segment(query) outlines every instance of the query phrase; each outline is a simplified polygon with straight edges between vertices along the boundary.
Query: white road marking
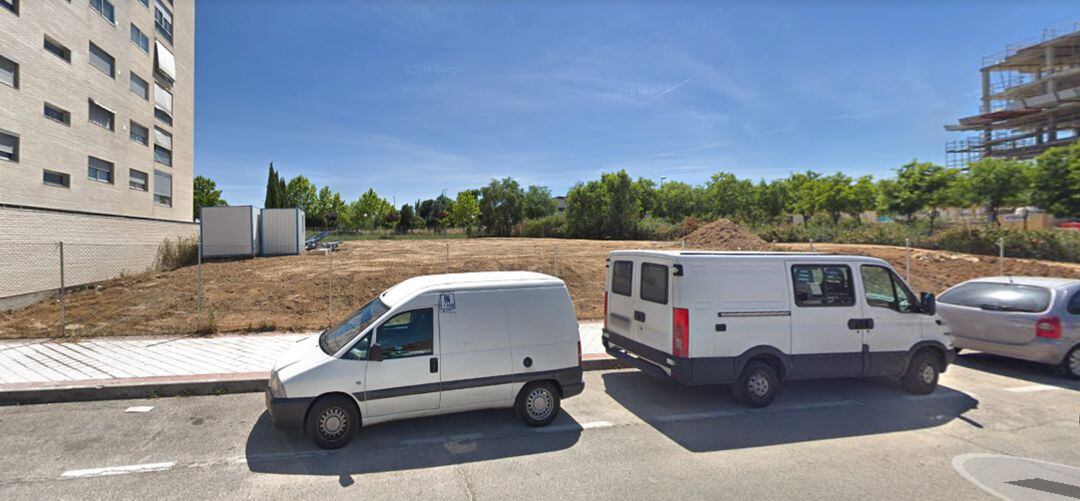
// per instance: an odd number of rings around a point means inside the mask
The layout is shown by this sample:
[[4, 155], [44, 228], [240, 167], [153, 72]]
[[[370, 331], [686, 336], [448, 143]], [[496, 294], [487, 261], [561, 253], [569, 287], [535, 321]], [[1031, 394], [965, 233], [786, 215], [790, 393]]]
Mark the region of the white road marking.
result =
[[857, 402], [850, 400], [841, 400], [839, 401], [834, 401], [816, 402], [764, 408], [762, 411], [791, 411], [806, 410], [853, 405], [857, 405]]
[[405, 440], [400, 442], [403, 445], [411, 446], [412, 445], [439, 444], [447, 442], [451, 442], [471, 440], [476, 440], [484, 437], [482, 433], [471, 433], [469, 434], [464, 434], [416, 439]]
[[163, 463], [158, 463], [109, 467], [66, 471], [61, 474], [62, 479], [82, 478], [106, 476], [150, 472], [163, 471], [171, 469], [177, 463], [173, 462], [165, 462]]
[[146, 413], [151, 411], [155, 407], [151, 406], [134, 406], [128, 408], [123, 412], [128, 413]]
[[746, 415], [747, 411], [740, 411], [727, 410], [723, 411], [717, 411], [692, 413], [668, 415], [655, 418], [654, 421], [665, 423], [680, 422], [698, 420], [710, 419], [722, 417], [730, 417], [742, 415]]
[[569, 424], [553, 426], [548, 426], [540, 428], [535, 428], [533, 432], [540, 433], [551, 433], [581, 431], [591, 429], [598, 429], [611, 427], [615, 425], [608, 421], [595, 421], [593, 422], [589, 422], [577, 424]]
[[1027, 386], [1022, 386], [1018, 387], [1006, 388], [1006, 391], [1017, 393], [1027, 393], [1036, 392], [1051, 391], [1062, 390], [1063, 388], [1057, 386], [1045, 385], [1029, 385]]

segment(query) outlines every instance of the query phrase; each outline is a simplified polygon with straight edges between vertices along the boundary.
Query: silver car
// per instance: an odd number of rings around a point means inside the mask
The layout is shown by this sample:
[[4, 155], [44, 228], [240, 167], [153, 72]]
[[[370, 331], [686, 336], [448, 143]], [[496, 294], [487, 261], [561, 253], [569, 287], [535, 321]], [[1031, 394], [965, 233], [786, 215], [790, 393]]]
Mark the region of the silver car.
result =
[[953, 336], [953, 347], [1055, 365], [1063, 374], [1080, 379], [1080, 280], [1037, 277], [986, 277], [963, 282], [944, 291], [937, 299], [937, 312], [947, 323]]

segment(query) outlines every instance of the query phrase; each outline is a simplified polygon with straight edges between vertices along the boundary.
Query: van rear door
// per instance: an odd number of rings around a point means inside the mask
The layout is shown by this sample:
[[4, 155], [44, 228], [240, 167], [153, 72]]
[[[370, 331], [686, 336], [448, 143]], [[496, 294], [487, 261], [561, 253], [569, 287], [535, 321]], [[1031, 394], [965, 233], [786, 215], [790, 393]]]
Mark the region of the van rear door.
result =
[[636, 338], [636, 329], [633, 325], [635, 273], [635, 264], [632, 258], [625, 256], [612, 257], [609, 263], [606, 292], [607, 308], [606, 328], [615, 333], [632, 339]]
[[671, 286], [671, 265], [641, 259], [636, 268], [639, 277], [634, 299], [633, 322], [635, 333], [634, 340], [668, 354], [672, 354], [673, 348], [672, 330], [673, 326], [673, 290]]

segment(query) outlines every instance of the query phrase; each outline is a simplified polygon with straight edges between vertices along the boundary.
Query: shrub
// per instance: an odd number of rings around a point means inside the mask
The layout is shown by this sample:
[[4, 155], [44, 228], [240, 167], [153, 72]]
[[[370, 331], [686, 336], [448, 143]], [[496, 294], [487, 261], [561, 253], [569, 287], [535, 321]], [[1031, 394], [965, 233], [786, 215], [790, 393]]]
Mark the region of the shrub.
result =
[[1003, 239], [1006, 257], [1041, 259], [1059, 261], [1080, 262], [1080, 232], [1053, 229], [1024, 231], [1015, 229], [982, 228], [976, 229], [952, 228], [939, 232], [927, 239], [926, 246], [937, 249], [987, 255], [997, 255], [999, 251], [999, 241]]
[[538, 238], [563, 238], [566, 233], [566, 220], [562, 215], [554, 214], [538, 218], [527, 219], [518, 224], [515, 232], [518, 236]]
[[198, 262], [198, 238], [193, 236], [191, 237], [180, 237], [175, 240], [167, 239], [160, 244], [157, 251], [156, 268], [162, 271], [168, 271], [177, 269], [181, 267], [193, 265]]

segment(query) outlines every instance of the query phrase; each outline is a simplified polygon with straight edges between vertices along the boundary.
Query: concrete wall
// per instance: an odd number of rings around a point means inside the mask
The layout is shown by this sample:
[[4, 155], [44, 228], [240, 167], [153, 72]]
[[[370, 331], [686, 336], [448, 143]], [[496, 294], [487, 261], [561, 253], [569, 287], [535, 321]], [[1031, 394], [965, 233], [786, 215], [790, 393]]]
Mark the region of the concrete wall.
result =
[[[154, 0], [148, 9], [136, 0], [114, 0], [116, 25], [105, 19], [84, 0], [69, 1], [21, 1], [18, 15], [0, 8], [0, 55], [19, 64], [19, 88], [0, 84], [0, 129], [20, 137], [18, 162], [0, 161], [0, 203], [192, 222], [194, 86], [194, 0], [177, 0], [163, 3], [172, 10], [174, 21], [174, 43], [163, 42], [175, 55], [177, 76], [173, 86], [173, 126], [154, 118], [154, 42], [160, 38], [154, 30]], [[153, 130], [156, 125], [173, 135], [173, 158], [171, 167], [153, 161]], [[153, 203], [154, 169], [172, 175], [172, 207]], [[90, 41], [115, 57], [115, 78], [111, 78], [88, 63]], [[88, 122], [88, 98], [116, 112], [113, 132]], [[88, 178], [88, 155], [114, 163], [114, 179], [111, 185]], [[44, 169], [70, 174], [70, 188], [45, 185], [42, 179]], [[151, 131], [149, 147], [130, 140], [129, 123], [132, 119]], [[47, 35], [71, 51], [70, 63], [43, 49], [43, 38]], [[45, 117], [43, 111], [45, 101], [71, 113], [70, 126]], [[135, 169], [149, 175], [149, 191], [141, 191], [129, 188], [129, 171]], [[132, 22], [150, 38], [150, 54], [144, 52], [129, 39]], [[132, 72], [150, 84], [149, 100], [130, 91], [130, 76]]]

